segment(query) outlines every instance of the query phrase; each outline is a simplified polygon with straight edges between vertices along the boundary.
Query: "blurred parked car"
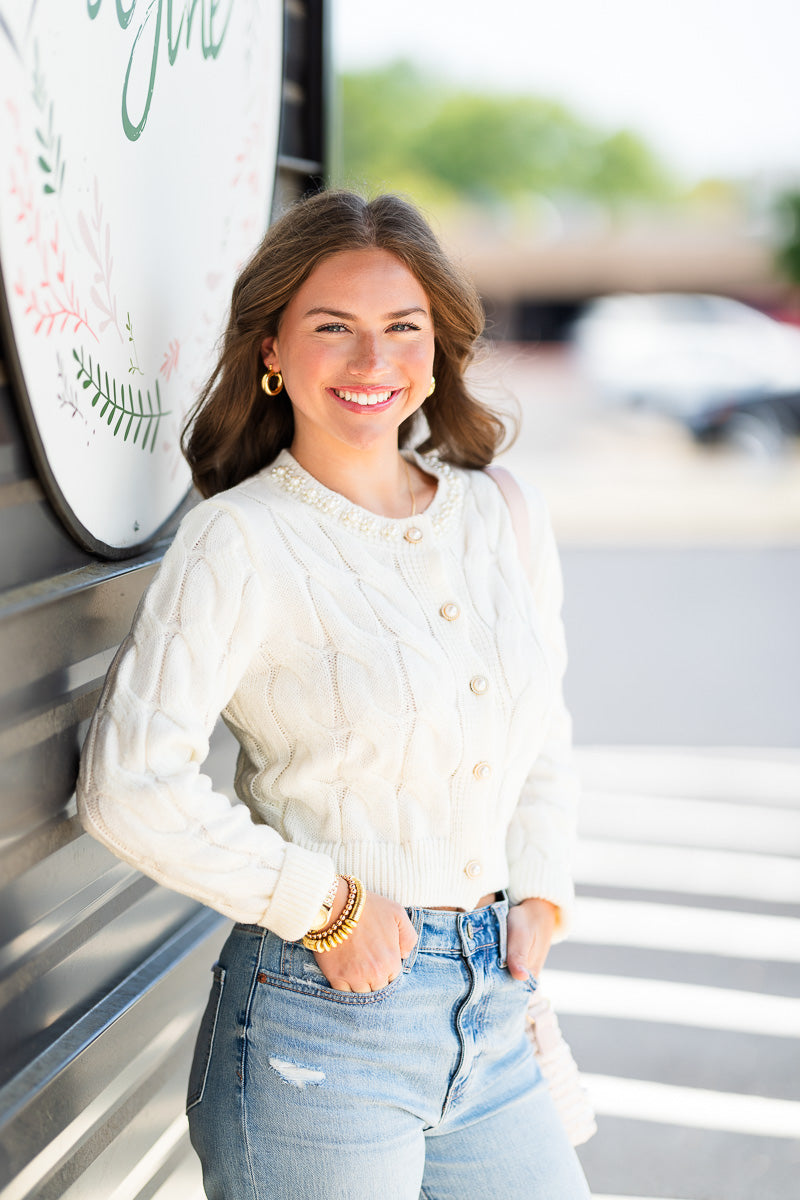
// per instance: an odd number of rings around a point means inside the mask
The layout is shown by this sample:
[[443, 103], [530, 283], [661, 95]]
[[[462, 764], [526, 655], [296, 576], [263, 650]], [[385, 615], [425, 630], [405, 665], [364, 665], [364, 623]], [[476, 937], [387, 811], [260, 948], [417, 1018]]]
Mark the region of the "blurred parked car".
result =
[[590, 302], [572, 328], [573, 345], [580, 367], [605, 400], [640, 405], [677, 417], [699, 441], [724, 437], [766, 451], [777, 450], [789, 434], [800, 433], [800, 331], [733, 299], [701, 294], [656, 293], [609, 296]]

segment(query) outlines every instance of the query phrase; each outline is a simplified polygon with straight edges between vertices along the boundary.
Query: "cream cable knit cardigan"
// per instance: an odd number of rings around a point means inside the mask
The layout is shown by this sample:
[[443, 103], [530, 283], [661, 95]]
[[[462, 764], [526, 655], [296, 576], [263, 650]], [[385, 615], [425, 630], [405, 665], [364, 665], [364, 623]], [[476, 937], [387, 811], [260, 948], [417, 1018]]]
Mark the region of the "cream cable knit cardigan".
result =
[[[484, 893], [508, 886], [511, 898], [544, 897], [560, 907], [562, 935], [572, 897], [569, 858], [577, 807], [577, 785], [570, 758], [570, 724], [560, 688], [566, 659], [560, 614], [562, 577], [544, 501], [523, 484], [530, 515], [533, 588], [525, 577], [507, 504], [488, 475], [416, 458], [440, 482], [426, 512], [403, 520], [374, 516], [320, 485], [284, 450], [272, 465], [240, 485], [199, 504], [184, 518], [110, 670], [84, 749], [77, 795], [84, 827], [121, 857], [157, 880], [243, 922], [260, 924], [293, 941], [311, 925], [336, 871], [356, 873], [368, 888], [408, 906], [473, 906]], [[202, 772], [210, 734], [219, 713], [240, 743], [233, 804]]]

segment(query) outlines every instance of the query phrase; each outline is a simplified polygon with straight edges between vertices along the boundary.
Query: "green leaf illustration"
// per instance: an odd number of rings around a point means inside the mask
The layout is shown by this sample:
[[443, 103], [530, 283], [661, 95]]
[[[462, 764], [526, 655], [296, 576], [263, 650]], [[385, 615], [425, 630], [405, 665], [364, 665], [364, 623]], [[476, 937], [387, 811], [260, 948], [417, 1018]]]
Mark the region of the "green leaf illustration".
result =
[[154, 381], [155, 403], [149, 387], [143, 394], [139, 388], [135, 399], [131, 384], [123, 381], [119, 383], [88, 355], [73, 349], [73, 357], [77, 364], [77, 378], [85, 390], [93, 389], [92, 408], [101, 405], [99, 415], [113, 431], [114, 437], [122, 432], [123, 441], [127, 442], [132, 432], [132, 442], [143, 450], [149, 447], [150, 453], [154, 450], [161, 418], [172, 410], [163, 410], [158, 380]]
[[44, 174], [52, 177], [43, 183], [42, 190], [47, 195], [55, 194], [63, 189], [64, 173], [64, 163], [62, 157], [62, 137], [55, 132], [54, 101], [48, 99], [39, 57], [38, 43], [34, 43], [34, 63], [32, 75], [32, 95], [40, 114], [40, 121], [46, 132], [40, 127], [35, 128], [35, 136], [45, 153], [37, 158], [37, 164]]

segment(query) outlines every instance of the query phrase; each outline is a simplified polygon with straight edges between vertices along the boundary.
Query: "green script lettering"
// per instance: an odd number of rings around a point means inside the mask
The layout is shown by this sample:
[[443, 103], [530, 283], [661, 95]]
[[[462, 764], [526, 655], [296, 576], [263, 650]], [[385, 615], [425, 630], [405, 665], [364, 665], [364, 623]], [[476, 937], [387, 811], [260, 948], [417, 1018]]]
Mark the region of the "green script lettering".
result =
[[[128, 140], [136, 141], [144, 130], [151, 107], [157, 72], [164, 0], [150, 0], [133, 42], [123, 85], [121, 111], [123, 129]], [[167, 61], [173, 67], [179, 53], [182, 30], [186, 19], [185, 45], [188, 50], [195, 15], [199, 6], [201, 17], [201, 50], [204, 60], [217, 59], [225, 38], [233, 8], [234, 0], [217, 0], [184, 0], [176, 30], [174, 25], [173, 0], [167, 0], [167, 18], [165, 26]], [[132, 70], [138, 54], [146, 53], [146, 42], [140, 42], [153, 16], [155, 15], [147, 92], [142, 112], [138, 122], [131, 118], [128, 105], [128, 89]], [[131, 21], [139, 0], [132, 0], [127, 10], [121, 0], [116, 0], [116, 14], [120, 29], [126, 29]], [[88, 17], [94, 21], [99, 12], [103, 0], [87, 0]], [[221, 26], [218, 11], [221, 7], [225, 13]]]
[[136, 4], [137, 0], [132, 0], [130, 7], [126, 12], [120, 0], [117, 0], [116, 5], [118, 21], [122, 29], [126, 28], [132, 17]]

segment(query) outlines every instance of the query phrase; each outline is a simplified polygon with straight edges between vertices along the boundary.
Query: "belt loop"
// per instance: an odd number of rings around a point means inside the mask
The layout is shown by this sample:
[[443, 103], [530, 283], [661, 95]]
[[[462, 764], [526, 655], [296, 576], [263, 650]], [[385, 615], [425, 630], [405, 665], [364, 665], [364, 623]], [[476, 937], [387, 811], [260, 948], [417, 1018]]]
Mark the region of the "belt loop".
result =
[[291, 974], [284, 962], [284, 957], [286, 953], [288, 944], [270, 931], [262, 927], [259, 934], [258, 957], [258, 970], [269, 969], [267, 965], [267, 952], [270, 936], [278, 939], [280, 943], [279, 969], [280, 973]]
[[417, 934], [417, 940], [414, 946], [407, 956], [403, 961], [403, 972], [410, 972], [413, 966], [420, 946], [421, 934], [424, 921], [424, 910], [417, 908], [407, 908], [406, 911]]
[[498, 948], [499, 964], [500, 968], [505, 968], [507, 963], [507, 924], [508, 906], [501, 901], [494, 906], [498, 927]]

